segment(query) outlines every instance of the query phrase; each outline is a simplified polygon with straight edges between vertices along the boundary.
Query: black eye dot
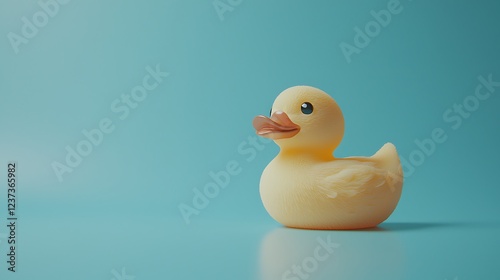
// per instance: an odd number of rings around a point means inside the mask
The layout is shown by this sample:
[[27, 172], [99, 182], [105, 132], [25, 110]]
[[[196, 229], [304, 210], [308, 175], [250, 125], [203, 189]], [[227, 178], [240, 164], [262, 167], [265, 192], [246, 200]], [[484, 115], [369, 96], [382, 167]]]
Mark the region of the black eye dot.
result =
[[308, 102], [304, 102], [301, 106], [301, 109], [302, 113], [307, 114], [311, 114], [313, 112], [313, 108], [312, 104]]

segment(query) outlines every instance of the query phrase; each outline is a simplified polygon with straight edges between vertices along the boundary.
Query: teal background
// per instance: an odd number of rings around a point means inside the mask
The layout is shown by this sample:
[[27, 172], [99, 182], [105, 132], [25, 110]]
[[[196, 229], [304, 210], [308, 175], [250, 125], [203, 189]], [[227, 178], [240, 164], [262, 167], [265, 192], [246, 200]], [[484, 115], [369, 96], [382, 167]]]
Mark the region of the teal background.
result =
[[[36, 1], [1, 1], [0, 7], [0, 144], [0, 274], [2, 279], [119, 279], [112, 272], [125, 270], [136, 279], [279, 279], [284, 271], [308, 257], [317, 245], [316, 238], [330, 238], [341, 245], [308, 279], [470, 279], [497, 279], [500, 274], [500, 217], [498, 170], [500, 164], [499, 87], [455, 130], [442, 114], [474, 93], [479, 77], [492, 75], [494, 81], [500, 81], [500, 4], [495, 1], [400, 1], [402, 9], [348, 64], [339, 46], [343, 42], [354, 44], [355, 27], [363, 28], [373, 18], [369, 11], [386, 9], [388, 1], [243, 1], [219, 17], [212, 1], [69, 1], [16, 53], [8, 39], [9, 31], [21, 35], [22, 19], [42, 10]], [[258, 185], [261, 172], [279, 150], [272, 142], [253, 148], [247, 139], [255, 135], [250, 121], [256, 114], [267, 114], [275, 97], [285, 88], [302, 84], [319, 87], [336, 99], [345, 114], [346, 132], [336, 156], [371, 155], [388, 140], [396, 145], [401, 157], [407, 160], [418, 147], [414, 141], [430, 138], [433, 130], [441, 127], [448, 136], [405, 180], [402, 198], [394, 214], [377, 229], [365, 231], [302, 231], [283, 228], [269, 217], [260, 201]], [[6, 165], [10, 160], [18, 162], [18, 261], [16, 274], [6, 270]], [[84, 138], [82, 130], [96, 128], [102, 118], [112, 119], [115, 129], [59, 183], [51, 165], [55, 161], [64, 163], [66, 145], [73, 147]], [[241, 170], [215, 198], [186, 224], [178, 208], [181, 203], [192, 204], [194, 187], [200, 189], [213, 180], [208, 173], [223, 171], [229, 161], [236, 161]], [[142, 82], [148, 65], [171, 74], [122, 120], [110, 108], [112, 102]]]

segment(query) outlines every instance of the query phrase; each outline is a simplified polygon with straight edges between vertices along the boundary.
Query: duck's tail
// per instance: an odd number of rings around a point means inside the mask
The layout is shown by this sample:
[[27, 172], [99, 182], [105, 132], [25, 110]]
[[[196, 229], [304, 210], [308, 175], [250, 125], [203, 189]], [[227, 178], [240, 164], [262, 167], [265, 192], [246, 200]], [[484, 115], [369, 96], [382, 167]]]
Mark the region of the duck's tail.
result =
[[391, 143], [387, 143], [382, 147], [371, 157], [380, 164], [380, 167], [388, 171], [388, 180], [392, 181], [396, 185], [402, 185], [403, 181], [403, 173], [402, 168], [398, 154], [395, 146]]

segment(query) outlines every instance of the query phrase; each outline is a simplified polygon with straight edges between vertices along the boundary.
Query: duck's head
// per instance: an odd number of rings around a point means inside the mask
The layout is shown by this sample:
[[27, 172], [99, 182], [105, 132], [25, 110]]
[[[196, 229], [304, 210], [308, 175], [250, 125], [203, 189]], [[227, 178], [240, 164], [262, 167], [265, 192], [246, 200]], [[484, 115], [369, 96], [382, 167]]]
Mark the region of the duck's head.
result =
[[342, 139], [344, 131], [344, 121], [342, 113], [339, 107], [333, 98], [321, 90], [310, 86], [295, 86], [285, 90], [278, 95], [273, 104], [270, 118], [261, 115], [254, 118], [253, 125], [258, 135], [268, 138], [273, 139], [283, 151], [299, 151], [327, 153], [331, 154], [340, 143]]

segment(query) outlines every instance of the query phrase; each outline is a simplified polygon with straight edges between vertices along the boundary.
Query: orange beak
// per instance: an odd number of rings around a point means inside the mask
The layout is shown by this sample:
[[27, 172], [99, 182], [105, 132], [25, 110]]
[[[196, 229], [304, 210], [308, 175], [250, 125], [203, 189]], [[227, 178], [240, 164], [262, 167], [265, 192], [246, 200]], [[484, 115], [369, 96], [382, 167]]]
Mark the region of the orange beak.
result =
[[271, 118], [262, 115], [256, 116], [253, 120], [253, 125], [256, 130], [256, 133], [260, 136], [272, 139], [274, 140], [288, 138], [292, 137], [297, 134], [300, 130], [300, 126], [292, 122], [289, 118], [286, 113], [281, 111], [278, 111], [272, 114]]

